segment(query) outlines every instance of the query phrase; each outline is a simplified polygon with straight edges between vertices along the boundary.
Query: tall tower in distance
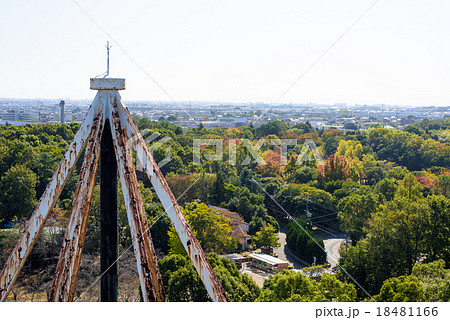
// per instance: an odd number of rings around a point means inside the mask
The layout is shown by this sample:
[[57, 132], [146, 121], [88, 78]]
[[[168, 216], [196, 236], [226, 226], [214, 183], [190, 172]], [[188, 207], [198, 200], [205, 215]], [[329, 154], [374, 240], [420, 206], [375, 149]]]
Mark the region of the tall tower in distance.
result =
[[64, 114], [65, 110], [64, 112], [65, 101], [63, 100], [61, 100], [59, 106], [60, 104], [61, 111], [61, 115], [60, 113], [61, 119], [61, 124], [64, 124], [65, 122], [65, 112]]

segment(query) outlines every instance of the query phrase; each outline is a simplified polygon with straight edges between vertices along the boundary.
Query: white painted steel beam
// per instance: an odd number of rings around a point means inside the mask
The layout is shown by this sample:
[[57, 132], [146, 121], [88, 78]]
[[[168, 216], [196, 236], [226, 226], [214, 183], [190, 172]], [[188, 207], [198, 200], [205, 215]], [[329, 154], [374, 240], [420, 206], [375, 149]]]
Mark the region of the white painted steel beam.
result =
[[[53, 301], [59, 300], [70, 301], [73, 297], [85, 234], [88, 215], [98, 165], [99, 153], [98, 147], [105, 120], [110, 122], [114, 145], [136, 259], [144, 301], [165, 301], [163, 286], [140, 193], [139, 187], [130, 152], [127, 145], [129, 139], [155, 190], [175, 228], [207, 291], [213, 301], [228, 301], [225, 293], [194, 234], [190, 228], [177, 202], [147, 147], [129, 112], [117, 91], [125, 88], [125, 79], [91, 79], [91, 88], [99, 90], [84, 120], [40, 200], [39, 204], [28, 221], [24, 231], [7, 261], [0, 275], [0, 300], [4, 301], [9, 293], [37, 239], [51, 210], [54, 206], [92, 130], [91, 137], [80, 177], [72, 212], [59, 262], [51, 297]], [[95, 117], [100, 108], [104, 109]]]
[[117, 101], [118, 94], [111, 94], [109, 122], [110, 121], [118, 168], [130, 229], [134, 250], [137, 262], [137, 267], [144, 301], [165, 301], [164, 289], [158, 266], [156, 255], [151, 238], [150, 231], [139, 188], [139, 186], [132, 160], [131, 154], [128, 148], [128, 140], [122, 126], [118, 112], [118, 104], [120, 100]]
[[84, 159], [80, 173], [77, 187], [75, 193], [70, 217], [63, 242], [51, 290], [49, 296], [49, 301], [73, 301], [74, 294], [76, 286], [77, 277], [81, 261], [81, 256], [86, 233], [93, 193], [95, 185], [99, 163], [101, 138], [105, 122], [104, 111], [104, 106], [106, 95], [99, 92], [98, 104], [93, 106], [97, 111], [93, 121], [92, 129], [87, 142]]
[[146, 145], [146, 144], [139, 131], [132, 119], [131, 115], [125, 105], [121, 100], [120, 95], [116, 92], [116, 99], [119, 101], [118, 108], [121, 123], [125, 130], [129, 140], [131, 140], [134, 149], [155, 190], [158, 197], [162, 203], [182, 243], [201, 279], [209, 295], [213, 301], [228, 301], [226, 294], [206, 257], [204, 252], [184, 216], [177, 202], [164, 177], [154, 160]]
[[[0, 301], [5, 301], [6, 298], [25, 263], [43, 228], [45, 222], [54, 206], [82, 151], [91, 130], [95, 113], [95, 107], [91, 106], [88, 111], [85, 120], [78, 130], [73, 140], [49, 183], [32, 215], [27, 222], [24, 230], [11, 253], [0, 274]], [[93, 101], [93, 105], [97, 104], [98, 95]]]

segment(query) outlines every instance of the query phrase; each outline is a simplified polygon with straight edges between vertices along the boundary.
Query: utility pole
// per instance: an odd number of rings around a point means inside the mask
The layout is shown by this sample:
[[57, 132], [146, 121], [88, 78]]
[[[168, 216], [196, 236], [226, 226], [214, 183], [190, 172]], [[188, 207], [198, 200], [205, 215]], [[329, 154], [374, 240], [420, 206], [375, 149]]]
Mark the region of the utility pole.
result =
[[307, 224], [307, 220], [310, 216], [311, 218], [311, 213], [309, 211], [309, 205], [308, 207], [309, 201], [309, 195], [307, 195], [306, 202], [305, 218], [304, 223], [304, 224], [305, 229]]

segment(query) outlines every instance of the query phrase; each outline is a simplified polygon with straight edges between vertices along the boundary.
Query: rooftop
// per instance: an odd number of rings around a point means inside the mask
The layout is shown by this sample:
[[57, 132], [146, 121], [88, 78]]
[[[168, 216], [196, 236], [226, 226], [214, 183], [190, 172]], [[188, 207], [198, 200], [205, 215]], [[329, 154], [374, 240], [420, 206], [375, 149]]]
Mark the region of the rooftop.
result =
[[216, 206], [210, 205], [207, 206], [212, 209], [217, 211], [228, 218], [233, 222], [237, 222], [241, 224], [249, 224], [245, 222], [241, 215], [235, 212], [232, 212], [224, 208]]
[[220, 257], [226, 258], [230, 260], [237, 260], [244, 259], [245, 257], [239, 254], [225, 254], [227, 255], [223, 255]]
[[266, 254], [262, 253], [256, 253], [248, 255], [251, 257], [262, 261], [268, 263], [272, 265], [283, 264], [288, 263], [288, 262]]

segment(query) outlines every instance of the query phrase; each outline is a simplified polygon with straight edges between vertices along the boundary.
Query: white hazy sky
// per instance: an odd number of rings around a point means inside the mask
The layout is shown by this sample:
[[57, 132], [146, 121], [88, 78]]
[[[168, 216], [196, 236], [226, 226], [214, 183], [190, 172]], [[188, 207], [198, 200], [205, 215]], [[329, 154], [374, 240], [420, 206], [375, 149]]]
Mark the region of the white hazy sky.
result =
[[[89, 79], [106, 71], [106, 40], [112, 41], [111, 58], [111, 76], [127, 78], [127, 90], [121, 93], [125, 99], [166, 100], [206, 100], [244, 102], [254, 101], [274, 102], [373, 4], [375, 0], [315, 0], [301, 1], [229, 0], [225, 1], [115, 0], [58, 0], [0, 0], [0, 97], [33, 98], [92, 98], [96, 93], [89, 90]], [[279, 101], [289, 103], [378, 103], [408, 105], [450, 105], [450, 0], [379, 0], [372, 9], [337, 42]], [[150, 75], [170, 96], [158, 87], [146, 73]], [[97, 22], [92, 21], [77, 3]], [[130, 58], [136, 61], [140, 68]]]

